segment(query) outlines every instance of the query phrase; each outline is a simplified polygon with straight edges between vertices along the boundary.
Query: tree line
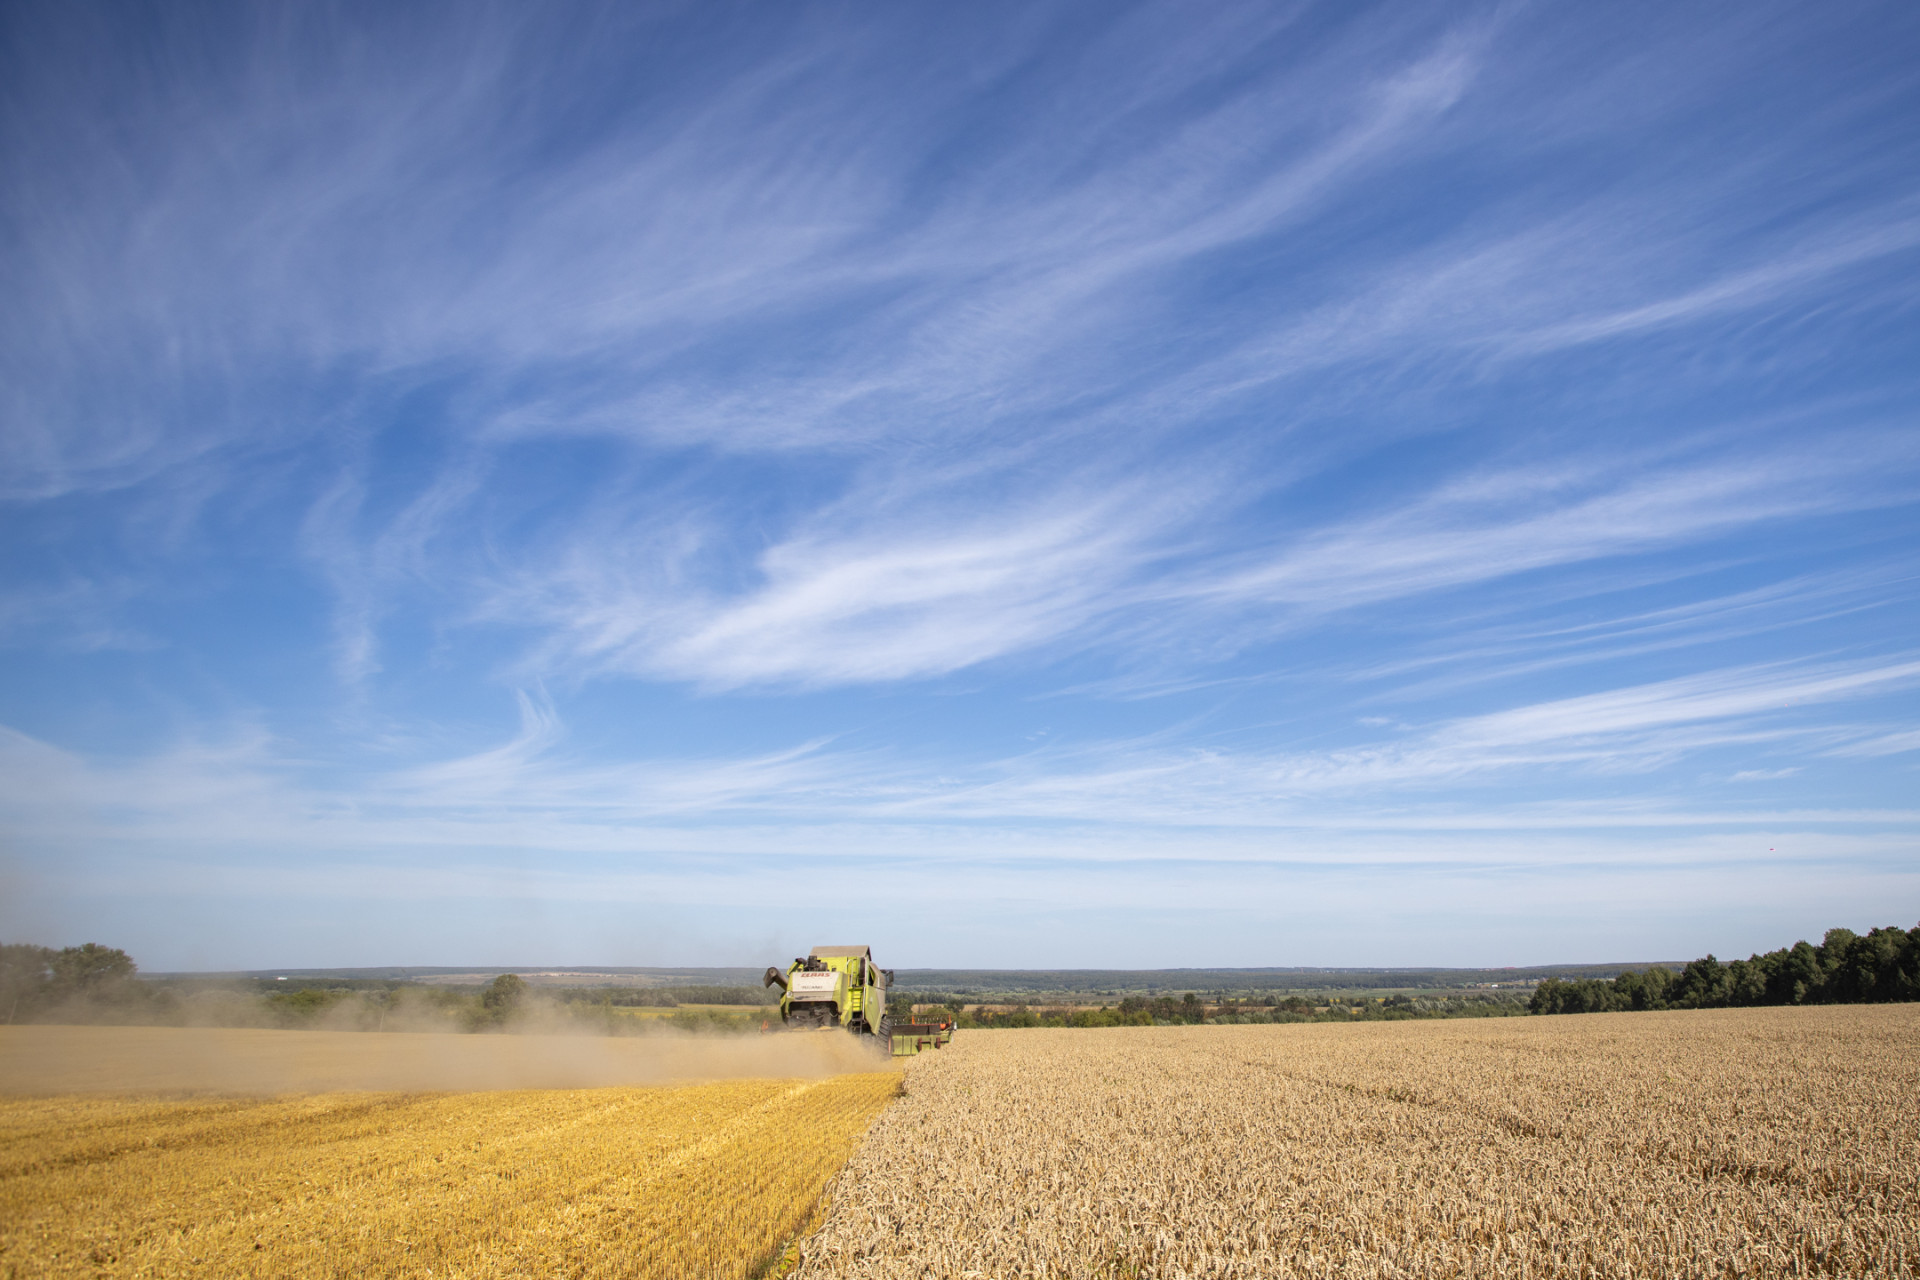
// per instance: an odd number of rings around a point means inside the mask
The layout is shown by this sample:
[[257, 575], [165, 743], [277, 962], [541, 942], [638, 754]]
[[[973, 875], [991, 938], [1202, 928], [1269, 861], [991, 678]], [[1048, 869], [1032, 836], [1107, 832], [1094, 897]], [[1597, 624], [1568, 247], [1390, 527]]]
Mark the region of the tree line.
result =
[[90, 942], [57, 950], [32, 944], [0, 944], [0, 1015], [7, 1024], [30, 1018], [47, 1010], [75, 1003], [109, 1003], [137, 1001], [142, 993], [132, 980], [138, 968], [125, 951]]
[[[635, 990], [568, 988], [537, 990], [516, 974], [502, 974], [478, 989], [419, 984], [390, 979], [140, 978], [135, 961], [123, 950], [92, 943], [59, 949], [23, 943], [0, 944], [0, 1024], [42, 1022], [380, 1031], [453, 1031], [546, 1030], [627, 1035], [663, 1031], [744, 1033], [757, 1028], [766, 1000], [759, 988], [693, 985]], [[635, 1006], [674, 1008], [672, 1016], [651, 1020], [617, 1016], [619, 1010]], [[684, 1004], [738, 1006], [737, 1015], [709, 1008], [685, 1009]]]
[[1724, 963], [1711, 954], [1688, 963], [1678, 974], [1662, 966], [1622, 973], [1611, 980], [1544, 980], [1531, 996], [1529, 1011], [1536, 1014], [1909, 1001], [1920, 999], [1920, 925], [1911, 930], [1883, 926], [1861, 936], [1846, 928], [1829, 929], [1817, 947], [1803, 940], [1789, 947]]

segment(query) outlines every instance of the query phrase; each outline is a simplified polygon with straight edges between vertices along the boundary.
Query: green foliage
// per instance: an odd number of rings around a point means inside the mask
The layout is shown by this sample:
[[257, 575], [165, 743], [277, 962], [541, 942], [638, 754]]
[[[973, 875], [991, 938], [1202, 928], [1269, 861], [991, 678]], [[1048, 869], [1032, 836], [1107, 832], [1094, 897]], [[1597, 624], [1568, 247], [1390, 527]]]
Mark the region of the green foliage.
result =
[[124, 950], [89, 942], [79, 947], [67, 947], [53, 956], [50, 963], [53, 986], [58, 993], [71, 995], [96, 995], [112, 989], [132, 978], [138, 968]]
[[8, 1023], [40, 1017], [54, 1017], [64, 1021], [93, 1021], [107, 1015], [123, 1021], [134, 1015], [151, 1016], [162, 999], [155, 991], [133, 980], [138, 968], [125, 951], [91, 942], [57, 951], [32, 944], [0, 944], [0, 1014]]
[[314, 987], [305, 987], [282, 992], [274, 992], [264, 997], [264, 1002], [272, 1013], [274, 1024], [284, 1027], [293, 1028], [309, 1025], [341, 1002], [350, 993]]
[[1177, 1002], [1171, 995], [1152, 998], [1130, 997], [1120, 1002], [1119, 1011], [1124, 1015], [1145, 1015], [1147, 1021], [1144, 1025], [1155, 1023], [1170, 1024], [1195, 1024], [1205, 1020], [1206, 1008], [1194, 993], [1188, 991]]
[[473, 1010], [468, 1019], [471, 1029], [482, 1030], [504, 1026], [519, 1011], [527, 996], [527, 984], [518, 974], [500, 974], [480, 992], [477, 1009]]
[[962, 1012], [956, 1019], [956, 1027], [985, 1029], [1000, 1028], [1026, 1028], [1050, 1025], [1055, 1026], [1067, 1025], [1068, 1011], [1056, 1011], [1051, 1019], [1023, 1004], [1007, 1009], [977, 1009]]
[[525, 997], [527, 988], [526, 982], [515, 973], [498, 975], [484, 990], [480, 998], [482, 1006], [490, 1010], [509, 1012], [518, 1007]]
[[22, 1015], [31, 1016], [51, 985], [53, 977], [52, 963], [56, 954], [52, 949], [35, 944], [0, 944], [0, 1008], [5, 1009], [4, 1020], [9, 1025]]
[[1528, 1011], [1541, 1014], [1680, 1008], [1712, 1008], [1766, 1005], [1888, 1002], [1920, 1000], [1920, 926], [1908, 932], [1894, 927], [1875, 928], [1863, 937], [1841, 927], [1829, 930], [1818, 947], [1801, 940], [1790, 947], [1724, 964], [1711, 954], [1688, 963], [1677, 977], [1659, 966], [1640, 973], [1626, 972], [1613, 979], [1546, 980], [1535, 990]]

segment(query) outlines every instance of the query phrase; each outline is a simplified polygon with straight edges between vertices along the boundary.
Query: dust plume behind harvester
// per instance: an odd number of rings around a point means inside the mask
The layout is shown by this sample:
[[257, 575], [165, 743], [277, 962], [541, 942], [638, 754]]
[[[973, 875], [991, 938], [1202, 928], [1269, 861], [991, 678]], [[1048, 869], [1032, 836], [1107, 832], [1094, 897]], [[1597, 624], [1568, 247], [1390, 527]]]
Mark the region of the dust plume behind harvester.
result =
[[893, 972], [874, 965], [869, 946], [815, 946], [806, 958], [796, 958], [784, 972], [769, 966], [762, 985], [781, 987], [780, 1013], [783, 1025], [789, 1030], [819, 1030], [842, 1029], [857, 1035], [878, 1037], [897, 1056], [913, 1055], [924, 1048], [941, 1046], [951, 1040], [952, 1023], [917, 1023], [893, 1017], [887, 1010], [887, 992], [893, 982]]

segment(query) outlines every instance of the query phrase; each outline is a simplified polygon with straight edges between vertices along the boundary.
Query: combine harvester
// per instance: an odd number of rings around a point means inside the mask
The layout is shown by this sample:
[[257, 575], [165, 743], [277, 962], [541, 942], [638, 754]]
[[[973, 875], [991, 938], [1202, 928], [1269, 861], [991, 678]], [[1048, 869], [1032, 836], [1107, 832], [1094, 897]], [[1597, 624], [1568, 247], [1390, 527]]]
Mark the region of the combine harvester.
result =
[[784, 973], [770, 966], [763, 977], [763, 986], [781, 986], [780, 1014], [784, 1027], [795, 1030], [844, 1029], [857, 1035], [872, 1035], [888, 1041], [895, 1056], [906, 1056], [949, 1043], [953, 1030], [951, 1022], [921, 1023], [894, 1020], [886, 1011], [886, 990], [892, 985], [893, 972], [875, 967], [868, 946], [815, 946], [805, 959], [796, 958]]

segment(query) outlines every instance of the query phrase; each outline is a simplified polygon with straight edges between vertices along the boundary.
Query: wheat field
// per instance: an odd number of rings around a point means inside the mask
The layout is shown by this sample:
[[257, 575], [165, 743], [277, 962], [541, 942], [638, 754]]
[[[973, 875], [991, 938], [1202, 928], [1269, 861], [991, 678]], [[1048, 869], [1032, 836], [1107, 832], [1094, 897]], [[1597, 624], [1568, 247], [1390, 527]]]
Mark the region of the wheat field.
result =
[[1313, 1026], [1237, 1026], [969, 1033], [909, 1068], [906, 1096], [882, 1117], [840, 1178], [824, 1227], [804, 1244], [795, 1280], [928, 1277], [1559, 1277], [1915, 1276], [1920, 1270], [1920, 1005]]
[[[356, 1037], [26, 1028], [0, 1035], [0, 1164], [0, 1276], [755, 1277], [791, 1268], [794, 1280], [945, 1277], [1707, 1277], [1920, 1276], [1920, 1005], [1372, 1024], [976, 1032], [911, 1061], [903, 1075], [829, 1037], [587, 1053], [559, 1041]], [[774, 1063], [808, 1074], [669, 1085], [431, 1093], [366, 1091], [368, 1081], [581, 1079], [764, 1069]], [[298, 1079], [363, 1090], [266, 1097], [17, 1093], [64, 1077], [75, 1088], [205, 1077], [216, 1046], [229, 1088]], [[105, 1067], [100, 1052], [143, 1048]]]
[[736, 1080], [681, 1087], [633, 1087], [431, 1095], [351, 1093], [249, 1099], [62, 1095], [0, 1099], [0, 1274], [9, 1277], [625, 1277], [753, 1277], [813, 1221], [822, 1189], [899, 1087], [900, 1073], [887, 1069], [820, 1079]]

